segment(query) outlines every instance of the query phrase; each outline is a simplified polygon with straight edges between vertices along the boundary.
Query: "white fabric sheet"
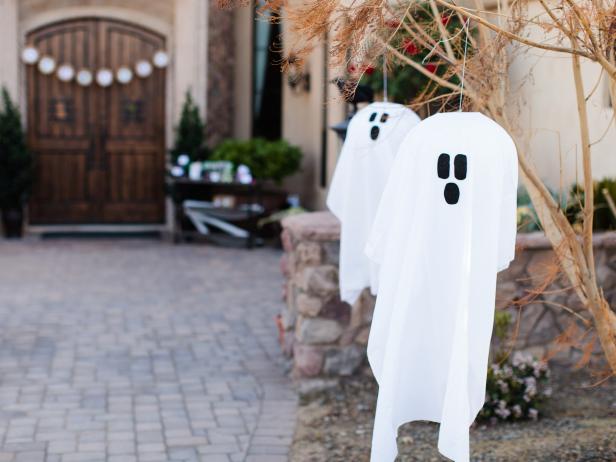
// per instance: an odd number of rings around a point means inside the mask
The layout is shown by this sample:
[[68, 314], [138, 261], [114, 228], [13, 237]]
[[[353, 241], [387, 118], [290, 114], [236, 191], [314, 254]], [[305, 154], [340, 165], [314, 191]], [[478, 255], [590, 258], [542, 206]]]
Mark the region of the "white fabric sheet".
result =
[[407, 134], [420, 120], [414, 112], [399, 104], [380, 102], [370, 104], [358, 112], [351, 120], [330, 188], [327, 200], [328, 207], [341, 222], [340, 273], [340, 285], [341, 299], [353, 305], [365, 287], [370, 287], [373, 294], [376, 294], [378, 271], [376, 265], [370, 261], [364, 253], [364, 249], [393, 160], [401, 142]]
[[398, 426], [408, 421], [424, 420], [441, 422], [438, 447], [442, 454], [458, 462], [469, 461], [469, 428], [484, 403], [488, 357], [493, 320], [497, 272], [507, 267], [514, 256], [516, 228], [517, 156], [515, 145], [507, 132], [490, 119], [478, 113], [446, 113], [429, 117], [413, 129], [403, 142], [397, 155], [377, 213], [365, 252], [381, 267], [379, 292], [368, 345], [368, 357], [379, 386], [371, 459], [375, 462], [392, 462], [397, 455], [396, 438]]

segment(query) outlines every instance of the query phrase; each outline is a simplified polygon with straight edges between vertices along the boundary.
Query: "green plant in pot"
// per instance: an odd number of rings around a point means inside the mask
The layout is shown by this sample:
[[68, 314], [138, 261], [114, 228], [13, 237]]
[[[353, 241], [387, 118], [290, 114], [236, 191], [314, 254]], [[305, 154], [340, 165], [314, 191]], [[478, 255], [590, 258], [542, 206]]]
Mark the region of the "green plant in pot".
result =
[[261, 138], [246, 140], [236, 140], [232, 139], [224, 141], [213, 151], [211, 158], [214, 160], [229, 161], [233, 163], [236, 168], [240, 165], [245, 165], [249, 167], [254, 178], [261, 181], [270, 180], [279, 183], [286, 177], [297, 172], [301, 166], [302, 152], [298, 147], [291, 145], [285, 140], [270, 141]]
[[7, 90], [2, 88], [2, 109], [0, 113], [0, 206], [4, 230], [6, 237], [20, 237], [23, 232], [24, 205], [28, 197], [31, 188], [33, 175], [33, 159], [27, 148], [19, 110], [10, 97]]

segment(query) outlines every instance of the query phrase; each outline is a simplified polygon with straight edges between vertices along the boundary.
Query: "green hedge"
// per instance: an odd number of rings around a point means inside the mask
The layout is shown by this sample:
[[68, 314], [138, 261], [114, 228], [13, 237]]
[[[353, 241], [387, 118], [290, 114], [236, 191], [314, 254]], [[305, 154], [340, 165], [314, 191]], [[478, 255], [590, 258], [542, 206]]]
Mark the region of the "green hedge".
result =
[[279, 183], [286, 177], [297, 172], [301, 166], [302, 152], [298, 147], [291, 145], [285, 140], [270, 141], [260, 138], [246, 140], [236, 140], [232, 139], [224, 141], [215, 149], [210, 158], [212, 160], [231, 161], [235, 166], [244, 165], [249, 167], [254, 178], [260, 180], [273, 180]]

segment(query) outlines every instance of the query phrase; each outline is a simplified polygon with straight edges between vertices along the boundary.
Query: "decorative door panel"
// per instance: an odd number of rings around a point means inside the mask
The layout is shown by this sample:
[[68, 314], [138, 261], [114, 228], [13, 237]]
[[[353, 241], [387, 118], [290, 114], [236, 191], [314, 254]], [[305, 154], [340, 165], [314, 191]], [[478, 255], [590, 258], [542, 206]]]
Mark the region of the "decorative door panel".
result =
[[[85, 88], [75, 82], [63, 83], [54, 75], [45, 76], [34, 66], [28, 66], [28, 136], [30, 146], [36, 156], [37, 173], [33, 195], [30, 205], [30, 223], [37, 224], [163, 223], [164, 217], [164, 122], [165, 88], [164, 71], [155, 69], [148, 78], [135, 77], [126, 85], [115, 82], [105, 89], [95, 83]], [[124, 22], [98, 19], [83, 19], [64, 22], [36, 30], [28, 38], [28, 42], [36, 47], [42, 54], [52, 56], [58, 64], [69, 63], [77, 70], [83, 68], [95, 71], [106, 67], [114, 72], [123, 65], [133, 70], [138, 60], [150, 60], [155, 52], [165, 48], [164, 39], [156, 34]]]

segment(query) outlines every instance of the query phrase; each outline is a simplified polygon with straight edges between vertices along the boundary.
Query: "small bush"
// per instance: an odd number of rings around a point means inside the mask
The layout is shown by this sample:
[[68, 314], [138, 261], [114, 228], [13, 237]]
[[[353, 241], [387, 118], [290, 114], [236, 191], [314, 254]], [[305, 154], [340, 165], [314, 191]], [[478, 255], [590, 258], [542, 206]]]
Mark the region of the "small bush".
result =
[[299, 148], [291, 145], [285, 140], [270, 141], [260, 138], [248, 140], [227, 140], [222, 142], [214, 151], [211, 157], [212, 160], [221, 160], [233, 162], [234, 166], [245, 165], [249, 167], [253, 176], [260, 180], [272, 180], [279, 182], [286, 177], [298, 171], [301, 163], [302, 154]]
[[[610, 208], [606, 194], [616, 203], [616, 178], [605, 178], [594, 183], [594, 206], [593, 231], [616, 230], [616, 217]], [[565, 213], [576, 232], [581, 232], [583, 216], [582, 208], [585, 194], [581, 185], [575, 183], [566, 194], [560, 194], [550, 191], [553, 197]], [[518, 232], [530, 232], [540, 230], [538, 217], [527, 192], [523, 187], [518, 192]]]
[[[610, 178], [605, 178], [594, 183], [594, 204], [593, 231], [616, 230], [616, 218], [610, 209], [605, 193], [614, 201], [616, 201], [616, 179]], [[585, 194], [582, 186], [578, 184], [574, 184], [570, 191], [570, 196], [566, 212], [568, 218], [577, 230], [581, 230], [583, 217], [582, 206], [584, 202]]]
[[487, 421], [493, 423], [500, 421], [513, 421], [529, 419], [535, 420], [539, 418], [541, 406], [551, 394], [551, 389], [547, 386], [550, 373], [546, 363], [538, 361], [531, 356], [516, 352], [511, 361], [502, 366], [495, 364], [489, 365], [486, 389], [486, 402], [478, 417], [478, 421]]
[[32, 184], [34, 163], [32, 155], [27, 148], [25, 136], [21, 122], [21, 117], [18, 107], [14, 104], [5, 88], [2, 88], [2, 106], [0, 112], [0, 208], [8, 209], [19, 207], [27, 200]]
[[185, 98], [179, 123], [175, 129], [175, 143], [171, 153], [171, 160], [176, 165], [177, 159], [180, 155], [185, 155], [189, 156], [191, 162], [206, 160], [209, 153], [205, 145], [205, 125], [200, 115], [199, 110], [190, 93], [187, 92]]

